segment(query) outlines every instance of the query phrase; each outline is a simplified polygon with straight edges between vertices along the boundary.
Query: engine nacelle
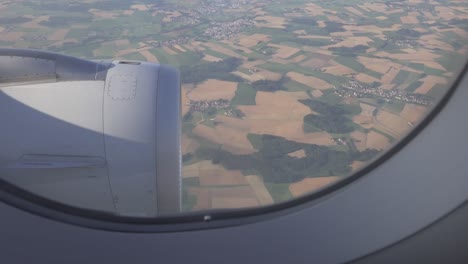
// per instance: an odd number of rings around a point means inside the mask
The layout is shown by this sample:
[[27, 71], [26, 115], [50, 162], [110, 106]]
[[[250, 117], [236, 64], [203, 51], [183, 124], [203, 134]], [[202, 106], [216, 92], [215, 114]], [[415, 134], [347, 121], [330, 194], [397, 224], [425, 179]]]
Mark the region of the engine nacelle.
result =
[[128, 216], [148, 217], [179, 212], [181, 203], [180, 102], [180, 88], [179, 73], [171, 67], [146, 62], [124, 61], [101, 62], [82, 60], [77, 58], [32, 50], [0, 49], [0, 178], [34, 193], [69, 205]]

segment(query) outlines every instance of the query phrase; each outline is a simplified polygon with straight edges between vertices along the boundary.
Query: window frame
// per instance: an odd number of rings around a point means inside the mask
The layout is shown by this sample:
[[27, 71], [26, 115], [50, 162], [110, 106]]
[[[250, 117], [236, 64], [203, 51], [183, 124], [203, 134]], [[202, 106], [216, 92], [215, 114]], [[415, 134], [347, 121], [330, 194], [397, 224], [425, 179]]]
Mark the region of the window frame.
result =
[[29, 192], [0, 179], [0, 201], [24, 211], [50, 219], [75, 225], [100, 230], [136, 233], [159, 233], [189, 231], [230, 227], [260, 222], [295, 213], [323, 202], [356, 181], [363, 180], [374, 170], [398, 153], [411, 142], [443, 111], [464, 78], [467, 78], [468, 64], [466, 63], [444, 96], [416, 127], [384, 153], [367, 166], [324, 189], [287, 201], [262, 207], [201, 211], [185, 213], [181, 213], [176, 216], [163, 216], [155, 218], [139, 218], [115, 215], [66, 205]]

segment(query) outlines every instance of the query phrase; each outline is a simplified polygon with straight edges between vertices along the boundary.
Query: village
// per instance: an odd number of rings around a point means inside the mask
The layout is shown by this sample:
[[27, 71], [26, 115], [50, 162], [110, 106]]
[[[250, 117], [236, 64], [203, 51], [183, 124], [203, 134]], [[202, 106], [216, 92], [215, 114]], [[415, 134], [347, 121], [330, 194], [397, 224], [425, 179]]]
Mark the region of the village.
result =
[[360, 82], [356, 80], [350, 80], [334, 91], [336, 95], [343, 96], [355, 97], [360, 98], [369, 97], [369, 95], [376, 96], [390, 100], [398, 100], [402, 101], [406, 103], [410, 103], [428, 106], [433, 104], [432, 98], [420, 94], [410, 93], [403, 90], [386, 90], [376, 87], [375, 88], [368, 85]]
[[210, 25], [211, 27], [207, 29], [204, 33], [204, 35], [217, 40], [229, 39], [236, 36], [240, 32], [246, 28], [251, 28], [255, 26], [255, 21], [248, 19], [239, 19], [233, 22], [219, 23], [215, 22]]
[[190, 101], [190, 108], [189, 112], [193, 113], [194, 112], [206, 112], [210, 110], [211, 109], [217, 110], [222, 109], [226, 109], [230, 108], [230, 101], [223, 99], [220, 99], [216, 100], [212, 100]]

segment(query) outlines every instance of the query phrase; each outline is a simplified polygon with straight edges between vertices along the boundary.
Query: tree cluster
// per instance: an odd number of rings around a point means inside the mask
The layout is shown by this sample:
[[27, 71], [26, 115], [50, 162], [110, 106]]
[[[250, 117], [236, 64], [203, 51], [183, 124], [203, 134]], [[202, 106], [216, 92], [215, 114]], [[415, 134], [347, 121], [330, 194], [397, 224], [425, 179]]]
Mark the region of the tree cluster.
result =
[[354, 131], [355, 127], [351, 119], [345, 115], [349, 113], [340, 105], [333, 105], [323, 102], [316, 100], [307, 99], [305, 100], [298, 100], [302, 103], [309, 107], [313, 111], [320, 114], [319, 115], [311, 114], [304, 116], [304, 123], [308, 125], [312, 126], [331, 133], [348, 133]]
[[208, 79], [219, 79], [229, 81], [237, 82], [241, 82], [243, 79], [230, 73], [236, 70], [242, 63], [242, 59], [232, 57], [218, 62], [203, 62], [195, 65], [183, 66], [180, 68], [181, 76], [181, 83], [199, 83], [204, 81]]
[[253, 88], [259, 91], [275, 92], [276, 91], [281, 90], [285, 90], [284, 84], [290, 80], [288, 77], [283, 76], [280, 80], [276, 81], [268, 80], [262, 80], [256, 81], [251, 84]]

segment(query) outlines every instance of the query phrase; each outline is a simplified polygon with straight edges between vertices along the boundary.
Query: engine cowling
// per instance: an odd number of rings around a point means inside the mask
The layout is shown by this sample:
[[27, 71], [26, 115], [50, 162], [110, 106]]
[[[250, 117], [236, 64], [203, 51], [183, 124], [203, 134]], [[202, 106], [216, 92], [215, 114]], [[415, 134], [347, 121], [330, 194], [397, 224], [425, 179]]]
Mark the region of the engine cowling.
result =
[[152, 63], [116, 60], [107, 62], [89, 61], [57, 54], [32, 50], [0, 49], [0, 122], [2, 126], [0, 133], [0, 178], [34, 193], [69, 205], [127, 216], [148, 217], [179, 212], [181, 201], [180, 107], [180, 89], [179, 72], [170, 67]]

